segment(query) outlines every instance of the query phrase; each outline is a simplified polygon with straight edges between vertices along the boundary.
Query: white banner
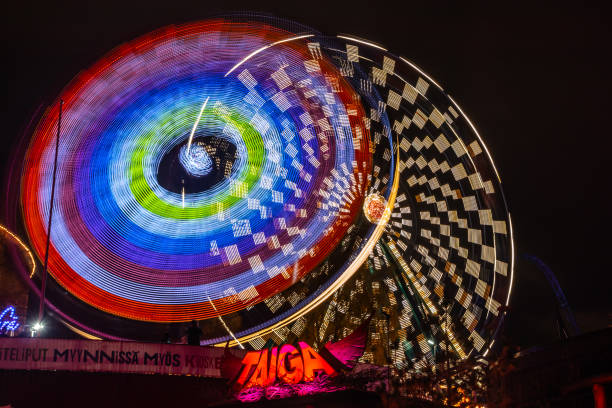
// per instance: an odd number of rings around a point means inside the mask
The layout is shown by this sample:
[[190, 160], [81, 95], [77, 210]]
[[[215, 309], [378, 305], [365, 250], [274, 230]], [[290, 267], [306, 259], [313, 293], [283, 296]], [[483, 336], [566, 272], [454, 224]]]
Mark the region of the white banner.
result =
[[[178, 375], [186, 375], [221, 378], [221, 366], [224, 349], [216, 347], [179, 345], [173, 344], [103, 341], [29, 338], [0, 338], [0, 369], [15, 370], [56, 370], [129, 373]], [[230, 349], [231, 353], [240, 359], [246, 353], [242, 350]]]

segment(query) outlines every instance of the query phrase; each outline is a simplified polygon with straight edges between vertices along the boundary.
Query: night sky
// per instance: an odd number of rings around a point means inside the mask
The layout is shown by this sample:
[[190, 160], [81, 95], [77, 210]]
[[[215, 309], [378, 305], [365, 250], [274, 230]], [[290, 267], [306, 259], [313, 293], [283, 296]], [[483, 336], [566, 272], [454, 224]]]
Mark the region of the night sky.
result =
[[367, 38], [415, 62], [447, 90], [476, 124], [498, 166], [514, 223], [517, 252], [516, 273], [511, 308], [504, 335], [507, 340], [523, 347], [555, 341], [555, 300], [542, 272], [519, 256], [522, 252], [538, 256], [554, 270], [583, 332], [612, 325], [612, 284], [610, 263], [612, 226], [609, 140], [612, 136], [607, 123], [611, 115], [610, 12], [596, 5], [586, 7], [576, 2], [571, 7], [537, 2], [517, 8], [486, 4], [411, 1], [358, 3], [287, 1], [269, 5], [265, 2], [145, 1], [125, 1], [119, 2], [24, 2], [13, 2], [3, 10], [2, 50], [5, 60], [2, 66], [3, 106], [0, 150], [3, 172], [13, 144], [39, 106], [46, 106], [79, 71], [83, 70], [117, 45], [163, 26], [202, 19], [226, 11], [261, 11], [300, 22], [330, 35], [345, 33]]

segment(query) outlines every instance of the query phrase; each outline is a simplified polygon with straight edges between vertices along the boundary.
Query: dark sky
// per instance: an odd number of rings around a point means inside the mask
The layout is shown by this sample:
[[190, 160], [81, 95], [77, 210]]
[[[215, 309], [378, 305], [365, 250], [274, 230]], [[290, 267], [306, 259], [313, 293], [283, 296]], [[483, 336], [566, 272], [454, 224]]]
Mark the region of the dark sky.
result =
[[[611, 115], [610, 12], [597, 5], [585, 6], [576, 1], [570, 6], [534, 2], [518, 7], [505, 7], [495, 2], [482, 3], [411, 1], [358, 3], [322, 2], [289, 0], [278, 3], [222, 1], [151, 1], [48, 2], [12, 1], [3, 12], [2, 52], [4, 57], [2, 128], [0, 151], [3, 167], [12, 145], [38, 106], [50, 102], [74, 76], [116, 46], [164, 25], [198, 20], [222, 11], [263, 11], [304, 23], [327, 34], [348, 33], [381, 43], [395, 53], [407, 57], [435, 78], [468, 113], [479, 129], [497, 164], [513, 216], [518, 254], [525, 252], [539, 256], [554, 270], [583, 331], [612, 325], [612, 284], [610, 263], [612, 226], [609, 140], [612, 135], [607, 123]], [[518, 258], [510, 317], [504, 334], [512, 341], [524, 346], [554, 341], [554, 297], [542, 274], [530, 264]]]

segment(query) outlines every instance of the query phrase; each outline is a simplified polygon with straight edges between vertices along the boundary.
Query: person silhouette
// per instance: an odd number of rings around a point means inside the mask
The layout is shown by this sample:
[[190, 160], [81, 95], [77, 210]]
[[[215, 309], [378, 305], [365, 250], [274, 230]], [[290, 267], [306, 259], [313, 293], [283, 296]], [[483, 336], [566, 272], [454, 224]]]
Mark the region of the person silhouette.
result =
[[192, 320], [190, 326], [187, 331], [187, 343], [190, 345], [200, 345], [200, 341], [203, 334], [202, 330], [199, 328], [195, 320]]

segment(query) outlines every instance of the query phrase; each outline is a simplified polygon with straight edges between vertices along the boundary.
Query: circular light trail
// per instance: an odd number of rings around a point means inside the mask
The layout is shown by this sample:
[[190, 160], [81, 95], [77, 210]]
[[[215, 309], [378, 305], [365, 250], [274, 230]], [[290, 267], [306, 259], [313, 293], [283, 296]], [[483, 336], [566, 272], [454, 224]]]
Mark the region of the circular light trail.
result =
[[[350, 226], [341, 215], [355, 218], [370, 166], [368, 139], [352, 137], [363, 125], [359, 110], [349, 113], [355, 94], [333, 66], [323, 61], [316, 66], [293, 64], [272, 69], [263, 60], [306, 61], [307, 48], [290, 42], [262, 52], [241, 65], [232, 76], [223, 76], [250, 49], [256, 49], [290, 34], [261, 23], [257, 28], [220, 21], [184, 26], [173, 32], [155, 32], [115, 51], [80, 76], [62, 93], [65, 101], [56, 208], [49, 269], [58, 283], [82, 300], [108, 312], [127, 318], [158, 321], [180, 321], [203, 319], [240, 310], [282, 291], [327, 257]], [[22, 195], [27, 227], [35, 250], [41, 254], [46, 235], [52, 150], [48, 131], [57, 126], [57, 112], [52, 108], [38, 126], [27, 154]], [[191, 184], [191, 191], [178, 193], [163, 187], [159, 176], [178, 164], [186, 175], [170, 182]], [[235, 157], [223, 167], [211, 160], [232, 147]], [[178, 147], [178, 162], [163, 163], [164, 157]], [[339, 89], [330, 93], [328, 77], [337, 77]], [[210, 181], [184, 180], [201, 178], [214, 172], [217, 177]], [[217, 143], [205, 148], [202, 141], [213, 136]], [[235, 36], [236, 46], [227, 45]], [[202, 53], [199, 44], [208, 44]]]
[[[403, 359], [416, 366], [432, 356], [437, 343], [450, 344], [458, 357], [487, 352], [510, 297], [513, 272], [512, 227], [496, 167], [475, 126], [442, 87], [411, 62], [365, 40], [344, 36], [331, 37], [287, 21], [255, 16], [234, 16], [161, 29], [117, 48], [75, 78], [61, 93], [64, 104], [49, 270], [55, 282], [79, 300], [68, 304], [56, 289], [49, 295], [89, 317], [81, 326], [77, 315], [70, 324], [86, 332], [94, 325], [97, 335], [129, 337], [128, 323], [110, 328], [110, 321], [137, 322], [139, 330], [166, 330], [164, 323], [204, 320], [211, 329], [206, 342], [261, 345], [267, 340], [284, 341], [322, 304], [329, 311], [320, 316], [321, 342], [327, 326], [340, 316], [358, 322], [339, 293], [349, 292], [347, 303], [363, 291], [363, 281], [354, 277], [363, 265], [369, 266], [372, 287], [385, 289], [392, 314], [392, 329]], [[40, 119], [25, 155], [21, 186], [22, 217], [34, 252], [42, 258], [46, 241], [58, 104], [53, 104]], [[382, 271], [384, 278], [376, 282], [375, 271]]]

